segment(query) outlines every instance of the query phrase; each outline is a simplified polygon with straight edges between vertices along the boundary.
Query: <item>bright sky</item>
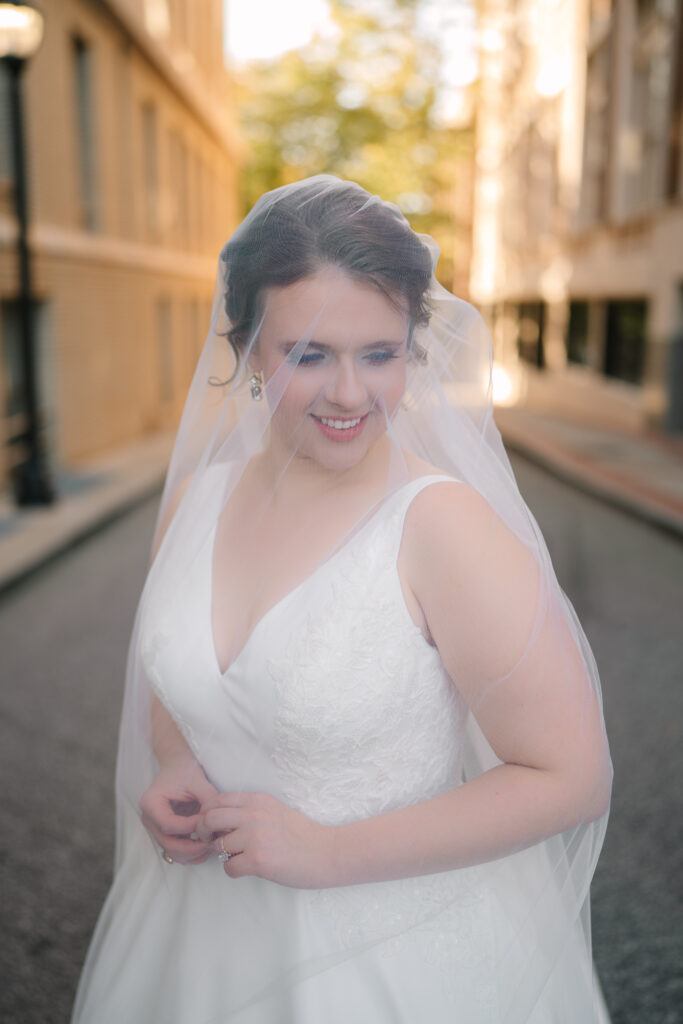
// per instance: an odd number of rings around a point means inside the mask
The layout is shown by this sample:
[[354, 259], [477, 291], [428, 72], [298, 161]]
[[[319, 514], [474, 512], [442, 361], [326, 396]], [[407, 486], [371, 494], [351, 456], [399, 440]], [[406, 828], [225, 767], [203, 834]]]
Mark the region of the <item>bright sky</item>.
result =
[[[225, 45], [228, 58], [237, 63], [253, 59], [274, 57], [290, 49], [305, 45], [315, 33], [330, 30], [331, 24], [327, 0], [295, 0], [291, 3], [280, 0], [223, 0], [225, 16]], [[444, 84], [456, 89], [470, 83], [476, 75], [476, 24], [473, 0], [422, 0], [422, 20], [426, 28], [440, 41], [444, 58], [442, 69]]]
[[293, 3], [280, 0], [224, 0], [226, 53], [231, 60], [238, 62], [254, 59], [275, 57], [286, 51], [306, 44], [316, 31], [323, 31], [330, 27], [329, 9], [326, 0], [297, 0]]

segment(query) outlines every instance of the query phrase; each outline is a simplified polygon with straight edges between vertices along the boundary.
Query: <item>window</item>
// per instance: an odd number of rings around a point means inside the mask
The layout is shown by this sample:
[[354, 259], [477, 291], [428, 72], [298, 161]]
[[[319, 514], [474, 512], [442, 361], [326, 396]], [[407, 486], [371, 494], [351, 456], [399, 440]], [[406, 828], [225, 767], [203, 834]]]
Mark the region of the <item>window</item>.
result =
[[666, 17], [672, 16], [675, 12], [676, 0], [636, 0], [637, 16], [639, 20], [646, 18], [654, 14], [660, 14]]
[[504, 184], [505, 194], [509, 199], [501, 204], [500, 216], [503, 241], [508, 248], [520, 250], [524, 242], [525, 210], [524, 200], [526, 184], [526, 173], [528, 166], [528, 155], [526, 151], [527, 133], [522, 131], [507, 147], [504, 162]]
[[206, 170], [203, 160], [197, 156], [195, 168], [196, 169], [195, 178], [196, 217], [197, 229], [197, 237], [200, 249], [205, 249], [207, 236]]
[[94, 125], [93, 76], [91, 47], [80, 37], [74, 37], [72, 41], [72, 58], [75, 95], [76, 137], [77, 145], [77, 163], [80, 180], [80, 222], [87, 230], [94, 231], [98, 226]]
[[[674, 62], [674, 69], [672, 79], [672, 97], [670, 123], [670, 141], [669, 146], [666, 189], [668, 198], [673, 199], [679, 196], [683, 196], [683, 57], [679, 56]], [[677, 37], [674, 41], [674, 54], [683, 55], [683, 3], [680, 3], [678, 12]]]
[[675, 7], [673, 0], [640, 0], [637, 4], [637, 19], [636, 36], [631, 56], [632, 78], [629, 123], [625, 138], [624, 160], [626, 208], [629, 213], [637, 213], [662, 200], [666, 196], [673, 70], [674, 17]]
[[589, 57], [587, 66], [581, 212], [581, 221], [587, 226], [600, 222], [606, 217], [608, 210], [608, 176], [610, 156], [610, 104], [611, 82], [611, 38], [609, 34]]
[[188, 154], [185, 144], [177, 132], [172, 132], [170, 138], [170, 164], [172, 179], [173, 213], [174, 231], [176, 240], [187, 245], [189, 232], [188, 201]]
[[568, 362], [583, 365], [588, 365], [589, 327], [589, 305], [587, 301], [574, 300], [570, 302], [566, 346]]
[[174, 371], [171, 303], [169, 298], [161, 298], [157, 304], [157, 335], [159, 382], [159, 397], [162, 404], [172, 403], [174, 396]]
[[118, 179], [118, 222], [119, 232], [123, 237], [134, 238], [136, 233], [135, 220], [139, 189], [135, 171], [135, 165], [133, 157], [133, 140], [134, 134], [133, 117], [135, 110], [132, 95], [132, 72], [130, 52], [125, 44], [121, 44], [115, 52], [115, 86], [116, 106], [113, 127], [115, 134], [116, 160], [116, 175]]
[[10, 101], [9, 90], [8, 73], [2, 61], [0, 61], [0, 180], [7, 181], [12, 181], [14, 176], [12, 165], [11, 128], [9, 113], [9, 105]]
[[145, 229], [149, 240], [157, 240], [159, 233], [159, 177], [158, 154], [157, 119], [156, 109], [152, 103], [144, 103], [141, 110], [142, 130], [142, 151]]
[[519, 307], [518, 330], [518, 351], [521, 358], [527, 362], [540, 368], [545, 366], [543, 342], [543, 334], [545, 318], [545, 308], [542, 302], [521, 303]]
[[642, 383], [644, 364], [647, 306], [644, 300], [619, 300], [607, 302], [606, 329], [603, 367], [605, 375], [631, 383], [638, 384]]
[[188, 306], [188, 325], [187, 352], [189, 372], [189, 378], [193, 374], [202, 349], [203, 339], [200, 333], [200, 326], [199, 319], [200, 315], [199, 302], [197, 299], [191, 299]]

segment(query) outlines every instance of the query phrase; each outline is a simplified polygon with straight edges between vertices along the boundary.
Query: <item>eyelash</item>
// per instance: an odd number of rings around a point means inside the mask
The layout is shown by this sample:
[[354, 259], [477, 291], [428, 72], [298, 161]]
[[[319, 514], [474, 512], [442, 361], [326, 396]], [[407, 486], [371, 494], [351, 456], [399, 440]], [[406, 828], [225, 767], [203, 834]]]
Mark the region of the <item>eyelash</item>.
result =
[[[324, 357], [322, 353], [304, 353], [297, 359], [288, 355], [287, 360], [295, 365], [308, 366], [312, 366], [318, 364]], [[370, 354], [368, 358], [372, 365], [382, 365], [393, 359], [397, 358], [397, 353], [381, 350]]]

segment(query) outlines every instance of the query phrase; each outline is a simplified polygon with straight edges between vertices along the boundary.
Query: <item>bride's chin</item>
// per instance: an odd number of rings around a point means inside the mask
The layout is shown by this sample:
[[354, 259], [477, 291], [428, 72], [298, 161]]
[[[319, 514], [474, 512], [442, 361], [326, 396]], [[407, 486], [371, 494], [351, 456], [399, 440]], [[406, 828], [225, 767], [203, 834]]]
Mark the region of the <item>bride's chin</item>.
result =
[[386, 437], [386, 433], [370, 438], [358, 439], [358, 443], [354, 442], [332, 446], [334, 442], [325, 450], [311, 453], [311, 457], [321, 468], [331, 472], [346, 473], [360, 467], [364, 464], [374, 464], [378, 459], [382, 460], [383, 454], [382, 442]]
[[386, 438], [386, 430], [378, 431], [376, 422], [369, 418], [366, 428], [360, 436], [349, 441], [339, 441], [324, 437], [315, 427], [315, 432], [307, 436], [300, 435], [298, 447], [292, 448], [291, 436], [287, 439], [279, 435], [275, 448], [280, 450], [280, 456], [290, 463], [293, 458], [303, 469], [304, 464], [329, 472], [347, 472], [362, 464], [372, 454], [379, 451], [378, 445]]
[[353, 468], [358, 465], [366, 458], [367, 451], [364, 445], [361, 451], [351, 451], [347, 445], [343, 450], [340, 445], [341, 450], [329, 452], [317, 452], [311, 455], [312, 460], [316, 462], [320, 468], [332, 471], [345, 471]]
[[372, 444], [368, 445], [365, 439], [359, 439], [344, 444], [332, 441], [325, 443], [312, 444], [306, 451], [301, 450], [298, 454], [314, 464], [320, 469], [330, 472], [345, 472], [359, 466], [367, 457]]

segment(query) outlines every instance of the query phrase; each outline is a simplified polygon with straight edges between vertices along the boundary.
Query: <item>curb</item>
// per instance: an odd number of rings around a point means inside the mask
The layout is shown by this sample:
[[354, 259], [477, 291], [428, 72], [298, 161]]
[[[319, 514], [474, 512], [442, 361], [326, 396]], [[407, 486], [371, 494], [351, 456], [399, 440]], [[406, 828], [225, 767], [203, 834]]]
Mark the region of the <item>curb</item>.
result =
[[70, 549], [76, 546], [160, 492], [165, 479], [173, 437], [172, 432], [162, 432], [121, 447], [73, 470], [64, 470], [58, 484], [62, 489], [60, 500], [51, 506], [17, 510], [8, 499], [3, 498], [0, 510], [0, 527], [4, 527], [0, 540], [0, 594], [4, 594]]
[[605, 503], [679, 539], [683, 539], [683, 516], [674, 509], [668, 509], [664, 498], [653, 497], [649, 491], [637, 495], [635, 490], [636, 484], [629, 484], [612, 475], [605, 466], [587, 467], [583, 461], [557, 449], [550, 451], [504, 427], [500, 427], [506, 449], [521, 456], [558, 479]]
[[14, 564], [0, 566], [0, 597], [57, 559], [64, 553], [84, 542], [104, 528], [160, 492], [164, 479], [163, 472], [157, 480], [150, 482], [144, 487], [113, 501], [94, 514], [75, 521], [61, 531], [58, 536], [42, 544], [38, 544], [30, 555], [14, 560]]

